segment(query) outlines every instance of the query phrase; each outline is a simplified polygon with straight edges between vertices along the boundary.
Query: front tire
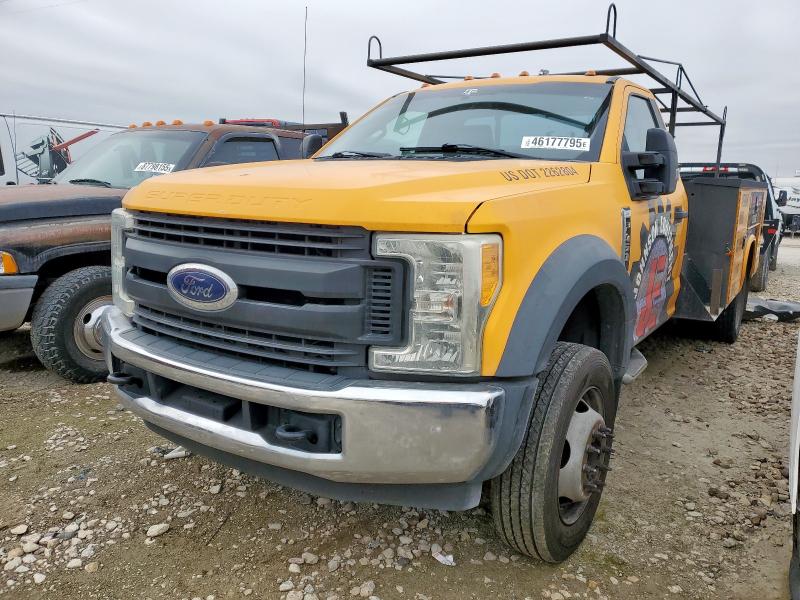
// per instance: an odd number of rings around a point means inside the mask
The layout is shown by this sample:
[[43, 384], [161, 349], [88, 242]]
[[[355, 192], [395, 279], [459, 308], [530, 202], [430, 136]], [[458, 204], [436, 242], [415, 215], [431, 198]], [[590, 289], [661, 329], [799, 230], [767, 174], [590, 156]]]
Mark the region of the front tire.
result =
[[54, 281], [43, 293], [35, 306], [31, 321], [31, 341], [35, 353], [44, 366], [65, 378], [78, 383], [88, 383], [102, 380], [108, 373], [96, 333], [97, 319], [104, 308], [112, 303], [111, 292], [111, 269], [105, 266], [91, 266], [77, 269], [66, 274]]
[[577, 549], [589, 530], [600, 499], [610, 456], [611, 430], [615, 418], [617, 398], [611, 368], [605, 354], [595, 349], [579, 344], [559, 342], [553, 352], [548, 366], [542, 375], [533, 399], [533, 407], [526, 437], [512, 462], [505, 471], [491, 482], [491, 506], [497, 531], [506, 543], [516, 551], [552, 563], [562, 562]]

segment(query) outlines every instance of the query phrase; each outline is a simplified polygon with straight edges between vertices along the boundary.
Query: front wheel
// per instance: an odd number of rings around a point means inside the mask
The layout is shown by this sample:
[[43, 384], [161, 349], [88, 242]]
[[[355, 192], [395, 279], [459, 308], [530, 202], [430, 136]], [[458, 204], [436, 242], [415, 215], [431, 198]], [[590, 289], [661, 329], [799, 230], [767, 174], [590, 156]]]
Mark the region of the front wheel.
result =
[[616, 395], [611, 368], [605, 355], [598, 350], [579, 344], [559, 342], [553, 352], [547, 368], [542, 375], [533, 399], [533, 409], [525, 439], [509, 467], [491, 482], [491, 506], [497, 531], [506, 543], [518, 552], [553, 563], [565, 560], [578, 548], [588, 532], [601, 497], [611, 451], [611, 433], [616, 411]]
[[108, 266], [91, 266], [77, 269], [66, 274], [56, 280], [43, 292], [34, 309], [31, 321], [31, 339], [34, 352], [45, 367], [74, 382], [83, 383], [98, 381], [108, 375], [100, 341], [99, 318], [105, 308], [112, 303], [111, 290], [111, 272]]

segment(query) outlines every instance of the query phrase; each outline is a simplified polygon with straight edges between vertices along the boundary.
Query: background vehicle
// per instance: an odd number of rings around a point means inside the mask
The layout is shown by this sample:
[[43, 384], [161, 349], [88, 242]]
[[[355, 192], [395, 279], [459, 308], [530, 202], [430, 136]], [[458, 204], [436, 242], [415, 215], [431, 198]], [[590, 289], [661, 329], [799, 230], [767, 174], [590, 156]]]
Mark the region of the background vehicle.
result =
[[[298, 125], [294, 131], [274, 129], [258, 125], [215, 124], [209, 120], [203, 124], [158, 124], [131, 128], [112, 135], [58, 175], [47, 185], [21, 186], [0, 190], [0, 299], [3, 309], [0, 319], [0, 332], [16, 329], [26, 321], [31, 321], [31, 335], [34, 351], [45, 366], [74, 381], [83, 382], [101, 379], [107, 374], [97, 334], [98, 316], [111, 301], [110, 215], [128, 189], [156, 175], [180, 170], [223, 165], [299, 158], [318, 149], [323, 144], [320, 134], [306, 135]], [[344, 124], [331, 124], [333, 130], [342, 128]]]
[[96, 123], [73, 120], [0, 113], [0, 185], [10, 185], [45, 182], [50, 180], [92, 147], [123, 127], [111, 124]]
[[[514, 550], [555, 563], [569, 557], [587, 534], [605, 485], [620, 387], [640, 374], [647, 362], [633, 347], [672, 317], [708, 322], [718, 338], [731, 343], [738, 335], [751, 275], [757, 270], [766, 185], [752, 180], [704, 178], [682, 184], [672, 131], [680, 114], [694, 112], [723, 131], [726, 120], [613, 38], [610, 15], [605, 34], [385, 59], [378, 39], [368, 65], [423, 82], [423, 87], [389, 98], [356, 122], [309, 160], [174, 174], [145, 182], [130, 192], [112, 216], [114, 303], [102, 316], [106, 358], [121, 402], [156, 432], [192, 450], [281, 483], [330, 497], [449, 509], [476, 507], [488, 481], [497, 531]], [[410, 63], [589, 45], [602, 44], [630, 63], [625, 68], [565, 75], [471, 78], [451, 82], [408, 70]], [[643, 73], [658, 82], [655, 92], [620, 76]], [[664, 125], [657, 97], [671, 95], [670, 124]], [[252, 202], [223, 203], [218, 198], [244, 197]]]
[[683, 163], [680, 169], [682, 180], [687, 181], [700, 177], [737, 178], [761, 182], [767, 184], [767, 194], [761, 238], [759, 268], [751, 280], [750, 287], [752, 291], [760, 292], [767, 288], [769, 272], [777, 269], [777, 262], [779, 247], [783, 236], [784, 224], [781, 212], [778, 205], [776, 194], [769, 177], [761, 168], [755, 165], [746, 163], [722, 163], [718, 166], [712, 163]]

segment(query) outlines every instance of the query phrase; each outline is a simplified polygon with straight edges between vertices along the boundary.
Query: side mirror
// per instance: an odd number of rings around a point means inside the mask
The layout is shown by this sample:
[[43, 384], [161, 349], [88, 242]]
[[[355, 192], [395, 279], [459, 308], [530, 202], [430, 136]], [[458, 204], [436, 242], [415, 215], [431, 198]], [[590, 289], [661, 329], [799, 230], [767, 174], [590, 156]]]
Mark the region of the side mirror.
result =
[[305, 159], [312, 156], [321, 149], [324, 143], [322, 137], [318, 134], [311, 134], [303, 138], [301, 145], [301, 157]]
[[[663, 194], [672, 194], [676, 189], [679, 175], [678, 171], [679, 167], [677, 149], [672, 135], [665, 130], [658, 128], [652, 128], [647, 131], [645, 152], [623, 152], [622, 158], [623, 166], [628, 172], [627, 182], [632, 198], [647, 198]], [[640, 177], [636, 175], [640, 170], [644, 174]]]
[[787, 205], [788, 199], [788, 194], [786, 190], [780, 190], [778, 196], [776, 200], [777, 205], [780, 207], [784, 207]]

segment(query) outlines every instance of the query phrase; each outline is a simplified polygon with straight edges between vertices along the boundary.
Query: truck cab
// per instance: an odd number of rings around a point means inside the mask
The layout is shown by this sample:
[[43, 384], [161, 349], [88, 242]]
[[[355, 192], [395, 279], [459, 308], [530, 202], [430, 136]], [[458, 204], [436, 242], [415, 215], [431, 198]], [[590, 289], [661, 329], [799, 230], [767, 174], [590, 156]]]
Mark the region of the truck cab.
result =
[[[286, 485], [334, 498], [460, 510], [478, 506], [486, 482], [498, 534], [516, 551], [557, 563], [572, 554], [587, 533], [606, 482], [621, 384], [636, 377], [647, 363], [634, 347], [672, 317], [703, 320], [728, 342], [738, 335], [747, 281], [757, 263], [757, 228], [763, 215], [763, 186], [713, 182], [688, 194], [678, 176], [677, 152], [654, 92], [615, 73], [466, 77], [449, 82], [407, 70], [398, 64], [568, 46], [573, 39], [369, 61], [371, 65], [419, 80], [423, 86], [395, 95], [378, 105], [307, 160], [186, 172], [149, 180], [131, 191], [112, 217], [114, 305], [102, 318], [106, 360], [121, 402], [158, 433], [194, 451]], [[692, 210], [703, 228], [707, 203], [728, 216], [722, 244], [700, 244], [689, 269]], [[621, 47], [607, 30], [596, 43]], [[694, 98], [691, 105], [706, 116], [717, 117]], [[630, 52], [631, 64], [650, 69]]]

